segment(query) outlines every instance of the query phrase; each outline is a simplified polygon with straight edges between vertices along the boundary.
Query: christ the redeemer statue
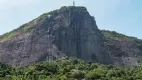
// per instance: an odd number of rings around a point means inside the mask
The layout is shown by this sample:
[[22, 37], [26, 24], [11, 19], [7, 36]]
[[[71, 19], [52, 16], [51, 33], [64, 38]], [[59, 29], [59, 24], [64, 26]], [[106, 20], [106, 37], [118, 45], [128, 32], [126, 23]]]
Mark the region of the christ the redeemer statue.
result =
[[73, 6], [75, 6], [75, 1], [73, 1]]

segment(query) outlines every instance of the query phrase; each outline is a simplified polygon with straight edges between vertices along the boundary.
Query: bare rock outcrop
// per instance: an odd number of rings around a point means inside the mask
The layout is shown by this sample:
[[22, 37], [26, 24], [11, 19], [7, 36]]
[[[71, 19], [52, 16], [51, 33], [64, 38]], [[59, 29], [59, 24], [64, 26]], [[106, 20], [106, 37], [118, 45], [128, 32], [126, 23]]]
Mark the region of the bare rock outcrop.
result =
[[104, 46], [104, 41], [103, 36], [99, 29], [98, 28], [94, 19], [94, 17], [90, 16], [90, 15], [85, 7], [76, 7], [72, 6], [70, 7], [62, 7], [61, 9], [57, 10], [44, 14], [30, 22], [21, 26], [21, 27], [15, 30], [0, 37], [0, 61], [14, 66], [25, 66], [30, 64], [33, 63], [41, 61], [49, 61], [54, 60], [62, 56], [66, 56], [79, 58], [84, 60], [87, 61], [96, 61], [101, 63], [108, 64], [112, 63], [111, 57], [110, 57], [108, 52]]

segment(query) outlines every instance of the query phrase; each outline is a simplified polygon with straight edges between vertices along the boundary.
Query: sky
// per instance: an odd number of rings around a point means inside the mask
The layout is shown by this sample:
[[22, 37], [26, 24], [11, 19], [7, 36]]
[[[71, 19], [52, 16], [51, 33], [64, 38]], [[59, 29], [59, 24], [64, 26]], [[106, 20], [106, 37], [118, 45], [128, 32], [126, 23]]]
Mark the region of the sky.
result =
[[[85, 6], [88, 10], [90, 14], [90, 15], [94, 16], [99, 29], [103, 29], [107, 30], [116, 31], [123, 34], [136, 37], [140, 39], [142, 39], [142, 0], [74, 0], [76, 4], [76, 6]], [[73, 5], [73, 0], [0, 0], [0, 35], [1, 35], [12, 30], [17, 28], [21, 25], [28, 22], [44, 13], [49, 12], [53, 10], [58, 9], [62, 6], [69, 6]]]

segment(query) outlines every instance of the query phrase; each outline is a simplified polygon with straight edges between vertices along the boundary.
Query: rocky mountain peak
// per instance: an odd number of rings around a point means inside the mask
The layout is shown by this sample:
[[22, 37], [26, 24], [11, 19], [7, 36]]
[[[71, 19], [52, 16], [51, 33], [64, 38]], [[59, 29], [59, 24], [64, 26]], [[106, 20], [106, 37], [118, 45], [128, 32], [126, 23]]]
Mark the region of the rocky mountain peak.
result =
[[66, 56], [78, 58], [82, 59], [86, 61], [93, 61], [108, 64], [112, 63], [111, 57], [110, 56], [107, 50], [104, 46], [104, 41], [103, 36], [99, 29], [98, 28], [94, 19], [89, 13], [85, 7], [81, 7], [69, 6], [68, 7], [64, 6], [57, 10], [52, 11], [44, 14], [35, 19], [30, 22], [25, 24], [18, 28], [10, 32], [5, 34], [0, 37], [0, 55], [1, 53], [0, 60], [1, 62], [9, 64], [15, 66], [24, 66], [29, 65], [36, 62], [43, 61], [49, 61], [54, 60], [62, 56]]

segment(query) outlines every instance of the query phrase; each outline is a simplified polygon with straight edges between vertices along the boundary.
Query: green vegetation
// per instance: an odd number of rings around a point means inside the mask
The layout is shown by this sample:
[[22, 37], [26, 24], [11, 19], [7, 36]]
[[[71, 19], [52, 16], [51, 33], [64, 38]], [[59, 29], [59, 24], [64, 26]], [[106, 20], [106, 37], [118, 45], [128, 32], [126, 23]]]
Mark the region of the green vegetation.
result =
[[64, 12], [75, 12], [82, 13], [87, 12], [87, 9], [85, 7], [79, 6], [78, 7], [74, 6], [64, 6], [59, 9], [49, 12], [48, 14], [52, 15], [56, 15]]
[[0, 37], [0, 42], [8, 41], [9, 40], [14, 37], [18, 34], [22, 34], [21, 35], [28, 32], [29, 31], [30, 32], [32, 32], [28, 30], [32, 30], [29, 28], [33, 28], [31, 27], [35, 24], [36, 20], [35, 22], [36, 19], [35, 19], [31, 21], [30, 22], [23, 25], [16, 29], [15, 29], [8, 33], [6, 33], [1, 36]]
[[50, 62], [43, 62], [37, 63], [32, 65], [27, 68], [13, 68], [7, 65], [1, 64], [0, 65], [0, 80], [142, 80], [142, 66], [133, 67], [129, 68], [124, 68], [118, 67], [111, 65], [104, 65], [96, 63], [86, 62], [82, 61], [82, 60], [65, 57], [63, 57], [58, 60]]
[[24, 25], [23, 30], [25, 34], [36, 22], [36, 20], [32, 20], [32, 21], [23, 25], [23, 27]]
[[[104, 34], [105, 44], [108, 48], [109, 46], [110, 51], [111, 50], [113, 49], [112, 54], [116, 53], [114, 54], [118, 53], [118, 55], [122, 55], [120, 54], [121, 52], [123, 56], [125, 54], [129, 54], [128, 48], [131, 48], [134, 54], [135, 53], [137, 55], [142, 56], [141, 52], [142, 54], [142, 40], [141, 39], [137, 39], [136, 37], [127, 36], [123, 34], [118, 33], [114, 31], [102, 30], [100, 31]], [[125, 52], [126, 53], [123, 52], [124, 50]], [[130, 45], [127, 45], [128, 44]], [[114, 52], [115, 51], [117, 52]]]
[[102, 30], [101, 30], [104, 35], [106, 40], [125, 40], [123, 39], [128, 40], [139, 42], [142, 42], [142, 40], [138, 39], [135, 37], [127, 36], [123, 34], [117, 33], [116, 31]]
[[123, 34], [117, 33], [116, 31], [102, 30], [101, 31], [104, 35], [106, 41], [110, 40], [108, 41], [114, 40], [121, 41], [125, 40], [133, 42], [136, 44], [137, 44], [138, 47], [142, 49], [142, 40], [135, 37], [127, 36]]
[[17, 34], [17, 32], [16, 34], [17, 30], [14, 30], [1, 36], [0, 37], [0, 41], [2, 42], [7, 40], [13, 37]]
[[2, 42], [7, 41], [15, 36], [19, 33], [21, 33], [21, 34], [25, 32], [31, 27], [32, 23], [28, 23], [26, 24], [25, 24], [22, 26], [16, 29], [15, 29], [8, 33], [6, 33], [1, 36], [0, 37], [0, 42]]

